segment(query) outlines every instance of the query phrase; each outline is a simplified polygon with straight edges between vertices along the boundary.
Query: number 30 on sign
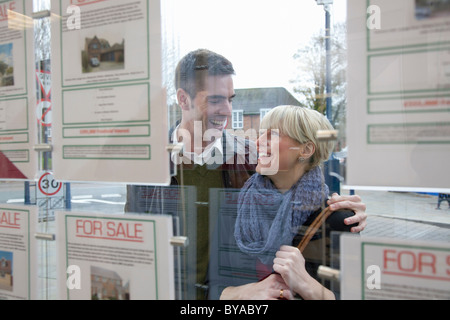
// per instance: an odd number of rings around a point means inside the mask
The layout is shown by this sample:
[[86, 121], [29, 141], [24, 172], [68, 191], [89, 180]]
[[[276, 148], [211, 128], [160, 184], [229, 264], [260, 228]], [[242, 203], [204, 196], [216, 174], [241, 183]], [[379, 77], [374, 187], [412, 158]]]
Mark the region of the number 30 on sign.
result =
[[53, 196], [57, 194], [61, 189], [62, 187], [62, 183], [58, 182], [54, 179], [52, 173], [48, 172], [42, 175], [39, 180], [38, 185], [39, 190], [43, 195], [48, 196]]

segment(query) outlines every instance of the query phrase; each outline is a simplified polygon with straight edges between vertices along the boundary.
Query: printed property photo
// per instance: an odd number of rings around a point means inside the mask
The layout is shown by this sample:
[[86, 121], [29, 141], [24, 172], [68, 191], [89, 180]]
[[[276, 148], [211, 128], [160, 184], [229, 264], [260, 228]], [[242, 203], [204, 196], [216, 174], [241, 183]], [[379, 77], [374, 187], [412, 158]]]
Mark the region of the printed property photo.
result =
[[450, 0], [415, 0], [415, 16], [417, 20], [420, 20], [433, 18], [448, 17], [450, 14]]
[[14, 84], [14, 78], [13, 55], [13, 43], [8, 43], [6, 44], [1, 44], [0, 47], [0, 87], [13, 86]]
[[84, 43], [84, 50], [81, 51], [82, 67], [82, 72], [87, 73], [104, 71], [119, 70], [124, 69], [125, 61], [125, 42], [124, 38], [120, 43], [115, 43], [111, 45], [111, 41], [105, 38], [99, 38], [96, 34], [92, 37], [86, 37]]

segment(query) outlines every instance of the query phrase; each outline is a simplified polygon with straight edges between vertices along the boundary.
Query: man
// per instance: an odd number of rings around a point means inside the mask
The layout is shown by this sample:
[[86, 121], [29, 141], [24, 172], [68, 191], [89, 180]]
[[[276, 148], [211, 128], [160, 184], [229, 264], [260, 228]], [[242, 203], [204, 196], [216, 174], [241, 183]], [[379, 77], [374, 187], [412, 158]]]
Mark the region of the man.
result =
[[[219, 188], [227, 188], [240, 189], [248, 178], [253, 174], [257, 163], [256, 147], [254, 142], [232, 135], [225, 129], [232, 112], [232, 101], [235, 96], [233, 77], [235, 72], [230, 61], [220, 55], [205, 49], [200, 49], [189, 53], [180, 61], [176, 69], [175, 81], [178, 103], [182, 112], [181, 122], [170, 132], [170, 139], [174, 144], [182, 142], [184, 146], [182, 154], [172, 154], [172, 161], [178, 172], [172, 179], [171, 186], [195, 186], [196, 194], [196, 235], [189, 235], [191, 245], [196, 248], [196, 276], [197, 298], [207, 297], [209, 250], [209, 226], [215, 224], [209, 220], [218, 218], [209, 216], [210, 201], [209, 196], [210, 189]], [[156, 187], [128, 186], [126, 211], [138, 212], [165, 213], [163, 192]], [[364, 229], [366, 223], [365, 206], [357, 196], [344, 197], [335, 195], [331, 200], [332, 209], [336, 210], [344, 207], [354, 210], [356, 215], [348, 219], [347, 224], [360, 223], [352, 232], [358, 232]], [[193, 200], [185, 198], [184, 189], [179, 200], [184, 203]], [[145, 193], [145, 203], [141, 203], [143, 198], [137, 195]]]

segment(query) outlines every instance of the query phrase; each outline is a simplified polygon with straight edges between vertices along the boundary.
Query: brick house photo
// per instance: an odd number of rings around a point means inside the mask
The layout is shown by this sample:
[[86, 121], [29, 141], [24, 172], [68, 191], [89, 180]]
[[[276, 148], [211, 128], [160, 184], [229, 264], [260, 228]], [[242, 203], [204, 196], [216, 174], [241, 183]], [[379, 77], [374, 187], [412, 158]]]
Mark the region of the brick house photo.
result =
[[82, 65], [83, 73], [99, 71], [104, 71], [122, 69], [124, 68], [125, 54], [125, 39], [120, 43], [116, 43], [111, 46], [110, 42], [107, 39], [99, 38], [95, 36], [92, 38], [85, 38], [85, 44], [84, 49], [82, 52]]
[[12, 269], [13, 261], [13, 256], [12, 252], [10, 252], [0, 251], [0, 290], [4, 290], [11, 291], [13, 290], [13, 267]]

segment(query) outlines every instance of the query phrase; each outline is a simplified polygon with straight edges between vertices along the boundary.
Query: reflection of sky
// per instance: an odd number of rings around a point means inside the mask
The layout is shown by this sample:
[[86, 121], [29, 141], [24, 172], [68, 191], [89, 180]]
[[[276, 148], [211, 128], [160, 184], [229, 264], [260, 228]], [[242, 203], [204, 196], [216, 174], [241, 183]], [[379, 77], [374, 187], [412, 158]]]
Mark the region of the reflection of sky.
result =
[[12, 56], [12, 43], [7, 43], [9, 44], [0, 45], [0, 61], [2, 61], [6, 63], [7, 65], [11, 66], [13, 65]]
[[4, 259], [6, 260], [10, 260], [12, 262], [13, 255], [12, 252], [10, 252], [0, 251], [0, 260]]
[[[170, 11], [173, 15], [174, 27], [178, 31], [180, 51], [180, 57], [192, 50], [199, 48], [205, 48], [218, 52], [232, 61], [236, 71], [235, 88], [270, 87], [290, 87], [290, 81], [294, 76], [295, 66], [293, 56], [297, 50], [307, 44], [312, 35], [319, 32], [325, 28], [325, 15], [323, 6], [318, 6], [314, 0], [172, 0], [174, 7]], [[335, 0], [331, 10], [331, 17], [332, 23], [345, 21], [346, 15], [346, 0]]]

